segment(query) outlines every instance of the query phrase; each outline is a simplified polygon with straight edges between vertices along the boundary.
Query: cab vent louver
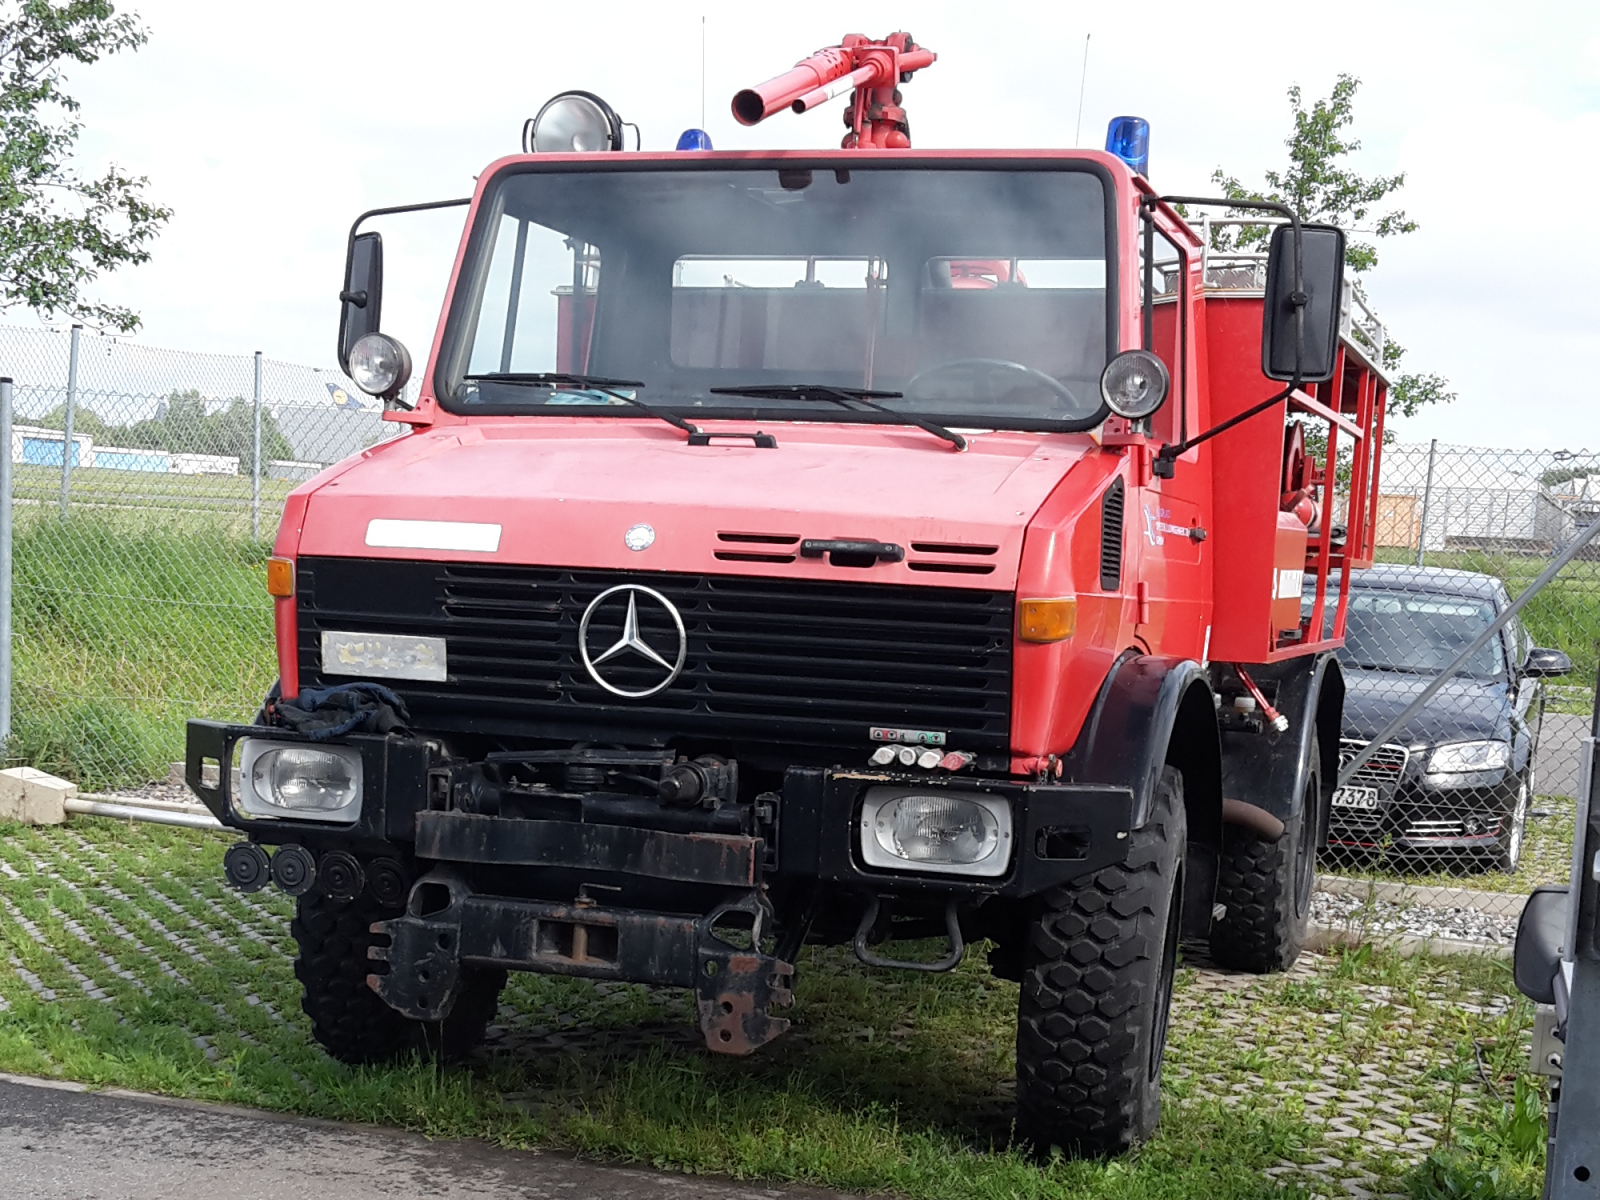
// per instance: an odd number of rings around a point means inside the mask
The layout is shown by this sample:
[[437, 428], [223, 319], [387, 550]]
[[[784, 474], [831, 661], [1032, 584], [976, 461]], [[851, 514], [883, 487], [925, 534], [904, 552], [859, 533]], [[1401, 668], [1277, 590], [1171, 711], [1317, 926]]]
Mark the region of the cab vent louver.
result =
[[1119, 476], [1102, 496], [1102, 522], [1100, 556], [1100, 584], [1102, 591], [1120, 591], [1121, 583], [1125, 494], [1123, 481]]

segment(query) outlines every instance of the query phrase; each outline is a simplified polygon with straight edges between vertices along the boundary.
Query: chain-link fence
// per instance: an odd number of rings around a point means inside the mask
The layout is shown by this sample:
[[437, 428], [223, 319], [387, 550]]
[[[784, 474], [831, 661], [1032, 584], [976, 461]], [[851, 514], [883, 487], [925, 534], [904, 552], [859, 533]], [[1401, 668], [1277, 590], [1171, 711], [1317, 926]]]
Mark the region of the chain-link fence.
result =
[[156, 349], [80, 330], [0, 328], [0, 373], [15, 380], [11, 447], [14, 525], [14, 716], [8, 756], [76, 779], [89, 789], [126, 786], [163, 778], [182, 752], [182, 721], [193, 714], [247, 717], [276, 673], [263, 566], [288, 491], [326, 466], [401, 430], [339, 373], [255, 356], [196, 354]]
[[[287, 492], [323, 467], [399, 431], [339, 373], [251, 356], [200, 355], [158, 350], [82, 331], [0, 328], [0, 373], [16, 380], [11, 453], [14, 487], [14, 719], [8, 755], [103, 790], [163, 779], [181, 754], [183, 721], [191, 715], [247, 718], [276, 674], [263, 564]], [[1323, 869], [1414, 889], [1434, 886], [1505, 893], [1508, 914], [1531, 885], [1567, 877], [1579, 740], [1588, 728], [1600, 635], [1600, 546], [1587, 549], [1336, 796]], [[1396, 443], [1385, 448], [1377, 526], [1379, 565], [1352, 578], [1344, 751], [1347, 759], [1393, 716], [1600, 511], [1600, 455]]]
[[[1334, 795], [1324, 869], [1391, 882], [1366, 893], [1369, 898], [1393, 905], [1469, 906], [1502, 922], [1513, 920], [1530, 888], [1569, 877], [1580, 744], [1590, 725], [1600, 626], [1600, 549], [1600, 543], [1585, 548]], [[1377, 522], [1377, 566], [1352, 576], [1344, 664], [1347, 689], [1341, 759], [1348, 762], [1439, 675], [1600, 511], [1590, 480], [1600, 478], [1600, 455], [1569, 451], [1513, 451], [1431, 444], [1391, 444], [1384, 451]]]

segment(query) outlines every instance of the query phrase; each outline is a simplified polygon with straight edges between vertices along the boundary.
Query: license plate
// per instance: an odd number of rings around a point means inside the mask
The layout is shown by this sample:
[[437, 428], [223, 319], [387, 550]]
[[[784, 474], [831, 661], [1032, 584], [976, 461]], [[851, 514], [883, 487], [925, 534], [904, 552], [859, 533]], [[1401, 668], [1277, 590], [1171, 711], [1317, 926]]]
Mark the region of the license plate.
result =
[[1371, 810], [1376, 810], [1379, 806], [1379, 792], [1377, 788], [1359, 787], [1344, 787], [1335, 790], [1332, 799], [1332, 804], [1337, 807]]

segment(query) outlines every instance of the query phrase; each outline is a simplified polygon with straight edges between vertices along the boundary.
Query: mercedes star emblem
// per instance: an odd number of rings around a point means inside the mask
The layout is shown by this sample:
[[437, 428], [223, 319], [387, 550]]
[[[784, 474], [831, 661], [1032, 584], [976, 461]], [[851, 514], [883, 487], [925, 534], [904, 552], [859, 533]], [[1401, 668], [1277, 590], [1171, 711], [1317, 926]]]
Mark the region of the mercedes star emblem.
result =
[[[579, 633], [580, 656], [587, 673], [600, 686], [615, 695], [631, 699], [644, 698], [660, 692], [673, 682], [681, 672], [687, 656], [687, 634], [679, 611], [665, 596], [650, 588], [634, 584], [623, 584], [606, 589], [590, 602], [581, 619]], [[647, 642], [641, 631], [638, 608], [641, 599], [666, 611], [676, 629], [675, 656], [670, 661]], [[620, 666], [630, 652], [635, 666], [642, 660], [658, 669], [663, 677], [652, 685], [640, 688], [624, 688], [606, 679], [601, 672], [601, 666], [610, 662]], [[591, 624], [602, 608], [621, 608], [624, 595], [627, 603], [622, 614], [621, 635], [612, 645], [597, 654], [591, 655], [589, 640]]]

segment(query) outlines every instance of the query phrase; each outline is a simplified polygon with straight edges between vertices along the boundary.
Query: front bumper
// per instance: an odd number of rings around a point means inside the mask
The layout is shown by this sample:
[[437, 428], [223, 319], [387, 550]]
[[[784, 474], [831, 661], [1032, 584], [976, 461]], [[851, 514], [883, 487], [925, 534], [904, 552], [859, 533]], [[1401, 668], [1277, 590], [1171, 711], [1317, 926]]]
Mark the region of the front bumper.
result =
[[1506, 782], [1488, 787], [1437, 788], [1405, 784], [1376, 810], [1360, 810], [1336, 807], [1331, 812], [1328, 845], [1365, 850], [1385, 848], [1397, 851], [1476, 851], [1495, 847], [1501, 837], [1516, 797], [1516, 779], [1508, 777]]
[[[554, 868], [677, 884], [749, 889], [782, 877], [815, 880], [866, 893], [1027, 897], [1121, 861], [1131, 826], [1133, 794], [1125, 788], [1085, 784], [1048, 784], [959, 777], [935, 778], [876, 771], [795, 767], [785, 773], [781, 790], [763, 797], [775, 811], [767, 836], [671, 831], [627, 825], [503, 817], [451, 810], [449, 796], [430, 795], [429, 772], [444, 760], [440, 746], [424, 738], [358, 734], [336, 739], [362, 755], [364, 790], [359, 818], [347, 825], [244, 814], [237, 805], [231, 767], [238, 741], [251, 736], [286, 742], [309, 741], [280, 729], [191, 720], [187, 726], [186, 780], [219, 821], [266, 845], [294, 844], [380, 853], [398, 844], [425, 861], [500, 868]], [[860, 859], [856, 826], [865, 789], [883, 783], [976, 790], [1005, 799], [1013, 814], [1013, 853], [1005, 874], [990, 879], [869, 868]]]

